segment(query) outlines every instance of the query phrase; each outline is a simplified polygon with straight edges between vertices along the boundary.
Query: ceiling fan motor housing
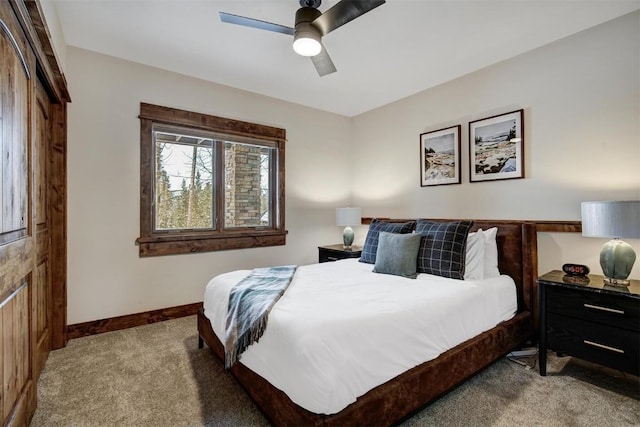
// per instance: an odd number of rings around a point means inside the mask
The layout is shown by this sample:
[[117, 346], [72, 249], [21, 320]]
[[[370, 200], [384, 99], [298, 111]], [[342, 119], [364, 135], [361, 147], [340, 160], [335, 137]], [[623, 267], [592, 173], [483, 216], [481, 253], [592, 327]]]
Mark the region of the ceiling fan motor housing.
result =
[[310, 27], [313, 32], [319, 35], [321, 34], [318, 29], [311, 24], [312, 22], [322, 14], [319, 10], [311, 7], [302, 7], [297, 10], [295, 18], [295, 27], [296, 35], [301, 31], [307, 31]]

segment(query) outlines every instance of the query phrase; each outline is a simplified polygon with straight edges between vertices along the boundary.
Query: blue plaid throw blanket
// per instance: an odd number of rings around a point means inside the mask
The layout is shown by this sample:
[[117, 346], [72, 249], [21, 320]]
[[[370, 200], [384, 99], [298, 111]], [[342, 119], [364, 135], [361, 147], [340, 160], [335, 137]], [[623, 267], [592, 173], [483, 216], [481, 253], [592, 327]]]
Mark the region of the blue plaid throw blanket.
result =
[[235, 285], [230, 291], [225, 334], [225, 368], [230, 368], [239, 358], [241, 353], [253, 343], [258, 341], [266, 328], [269, 312], [285, 291], [289, 285], [297, 267], [290, 265], [255, 269], [247, 276]]

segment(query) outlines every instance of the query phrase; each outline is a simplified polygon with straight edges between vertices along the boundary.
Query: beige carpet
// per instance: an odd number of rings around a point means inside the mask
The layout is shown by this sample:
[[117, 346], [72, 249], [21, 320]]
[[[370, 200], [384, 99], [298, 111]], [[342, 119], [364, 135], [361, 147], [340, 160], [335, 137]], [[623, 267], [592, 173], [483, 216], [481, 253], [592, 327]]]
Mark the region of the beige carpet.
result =
[[[195, 316], [141, 327], [72, 340], [67, 347], [51, 353], [38, 384], [38, 407], [31, 426], [266, 426], [270, 425], [239, 386], [207, 349], [197, 350], [197, 333]], [[529, 369], [506, 359], [502, 359], [405, 421], [403, 426], [640, 426], [640, 381], [635, 377], [604, 369], [569, 358], [557, 358], [551, 354], [547, 377], [540, 377], [535, 368]], [[525, 360], [531, 367], [535, 362], [535, 357]]]

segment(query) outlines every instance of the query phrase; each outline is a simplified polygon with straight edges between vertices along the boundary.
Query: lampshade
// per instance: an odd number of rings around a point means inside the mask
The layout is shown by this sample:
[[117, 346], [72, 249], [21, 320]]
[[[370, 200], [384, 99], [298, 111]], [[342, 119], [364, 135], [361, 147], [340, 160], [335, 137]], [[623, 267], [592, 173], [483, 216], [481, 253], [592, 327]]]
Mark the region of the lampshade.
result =
[[350, 226], [361, 225], [361, 208], [348, 207], [346, 208], [336, 208], [336, 226]]
[[596, 202], [583, 202], [581, 206], [582, 228], [582, 236], [614, 238], [603, 245], [600, 254], [600, 260], [605, 282], [615, 286], [625, 286], [629, 284], [628, 278], [636, 258], [635, 252], [631, 246], [619, 238], [640, 238], [640, 201], [600, 201]]
[[640, 201], [596, 201], [594, 202], [584, 202], [581, 204], [582, 218], [582, 235], [588, 237], [629, 238], [640, 238]]

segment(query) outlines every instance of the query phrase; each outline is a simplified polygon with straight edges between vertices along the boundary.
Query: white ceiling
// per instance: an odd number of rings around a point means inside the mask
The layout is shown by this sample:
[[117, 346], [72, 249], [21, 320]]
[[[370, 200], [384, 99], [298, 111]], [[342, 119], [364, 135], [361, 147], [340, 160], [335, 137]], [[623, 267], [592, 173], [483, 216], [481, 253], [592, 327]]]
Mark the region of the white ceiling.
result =
[[[339, 71], [324, 77], [318, 76], [310, 60], [293, 53], [291, 36], [219, 22], [218, 10], [293, 27], [299, 0], [208, 0], [54, 0], [67, 45], [78, 47], [351, 117], [410, 95], [636, 10], [640, 8], [640, 0], [502, 0], [392, 0], [325, 36], [322, 41]], [[324, 0], [319, 10], [325, 11], [338, 1]]]

